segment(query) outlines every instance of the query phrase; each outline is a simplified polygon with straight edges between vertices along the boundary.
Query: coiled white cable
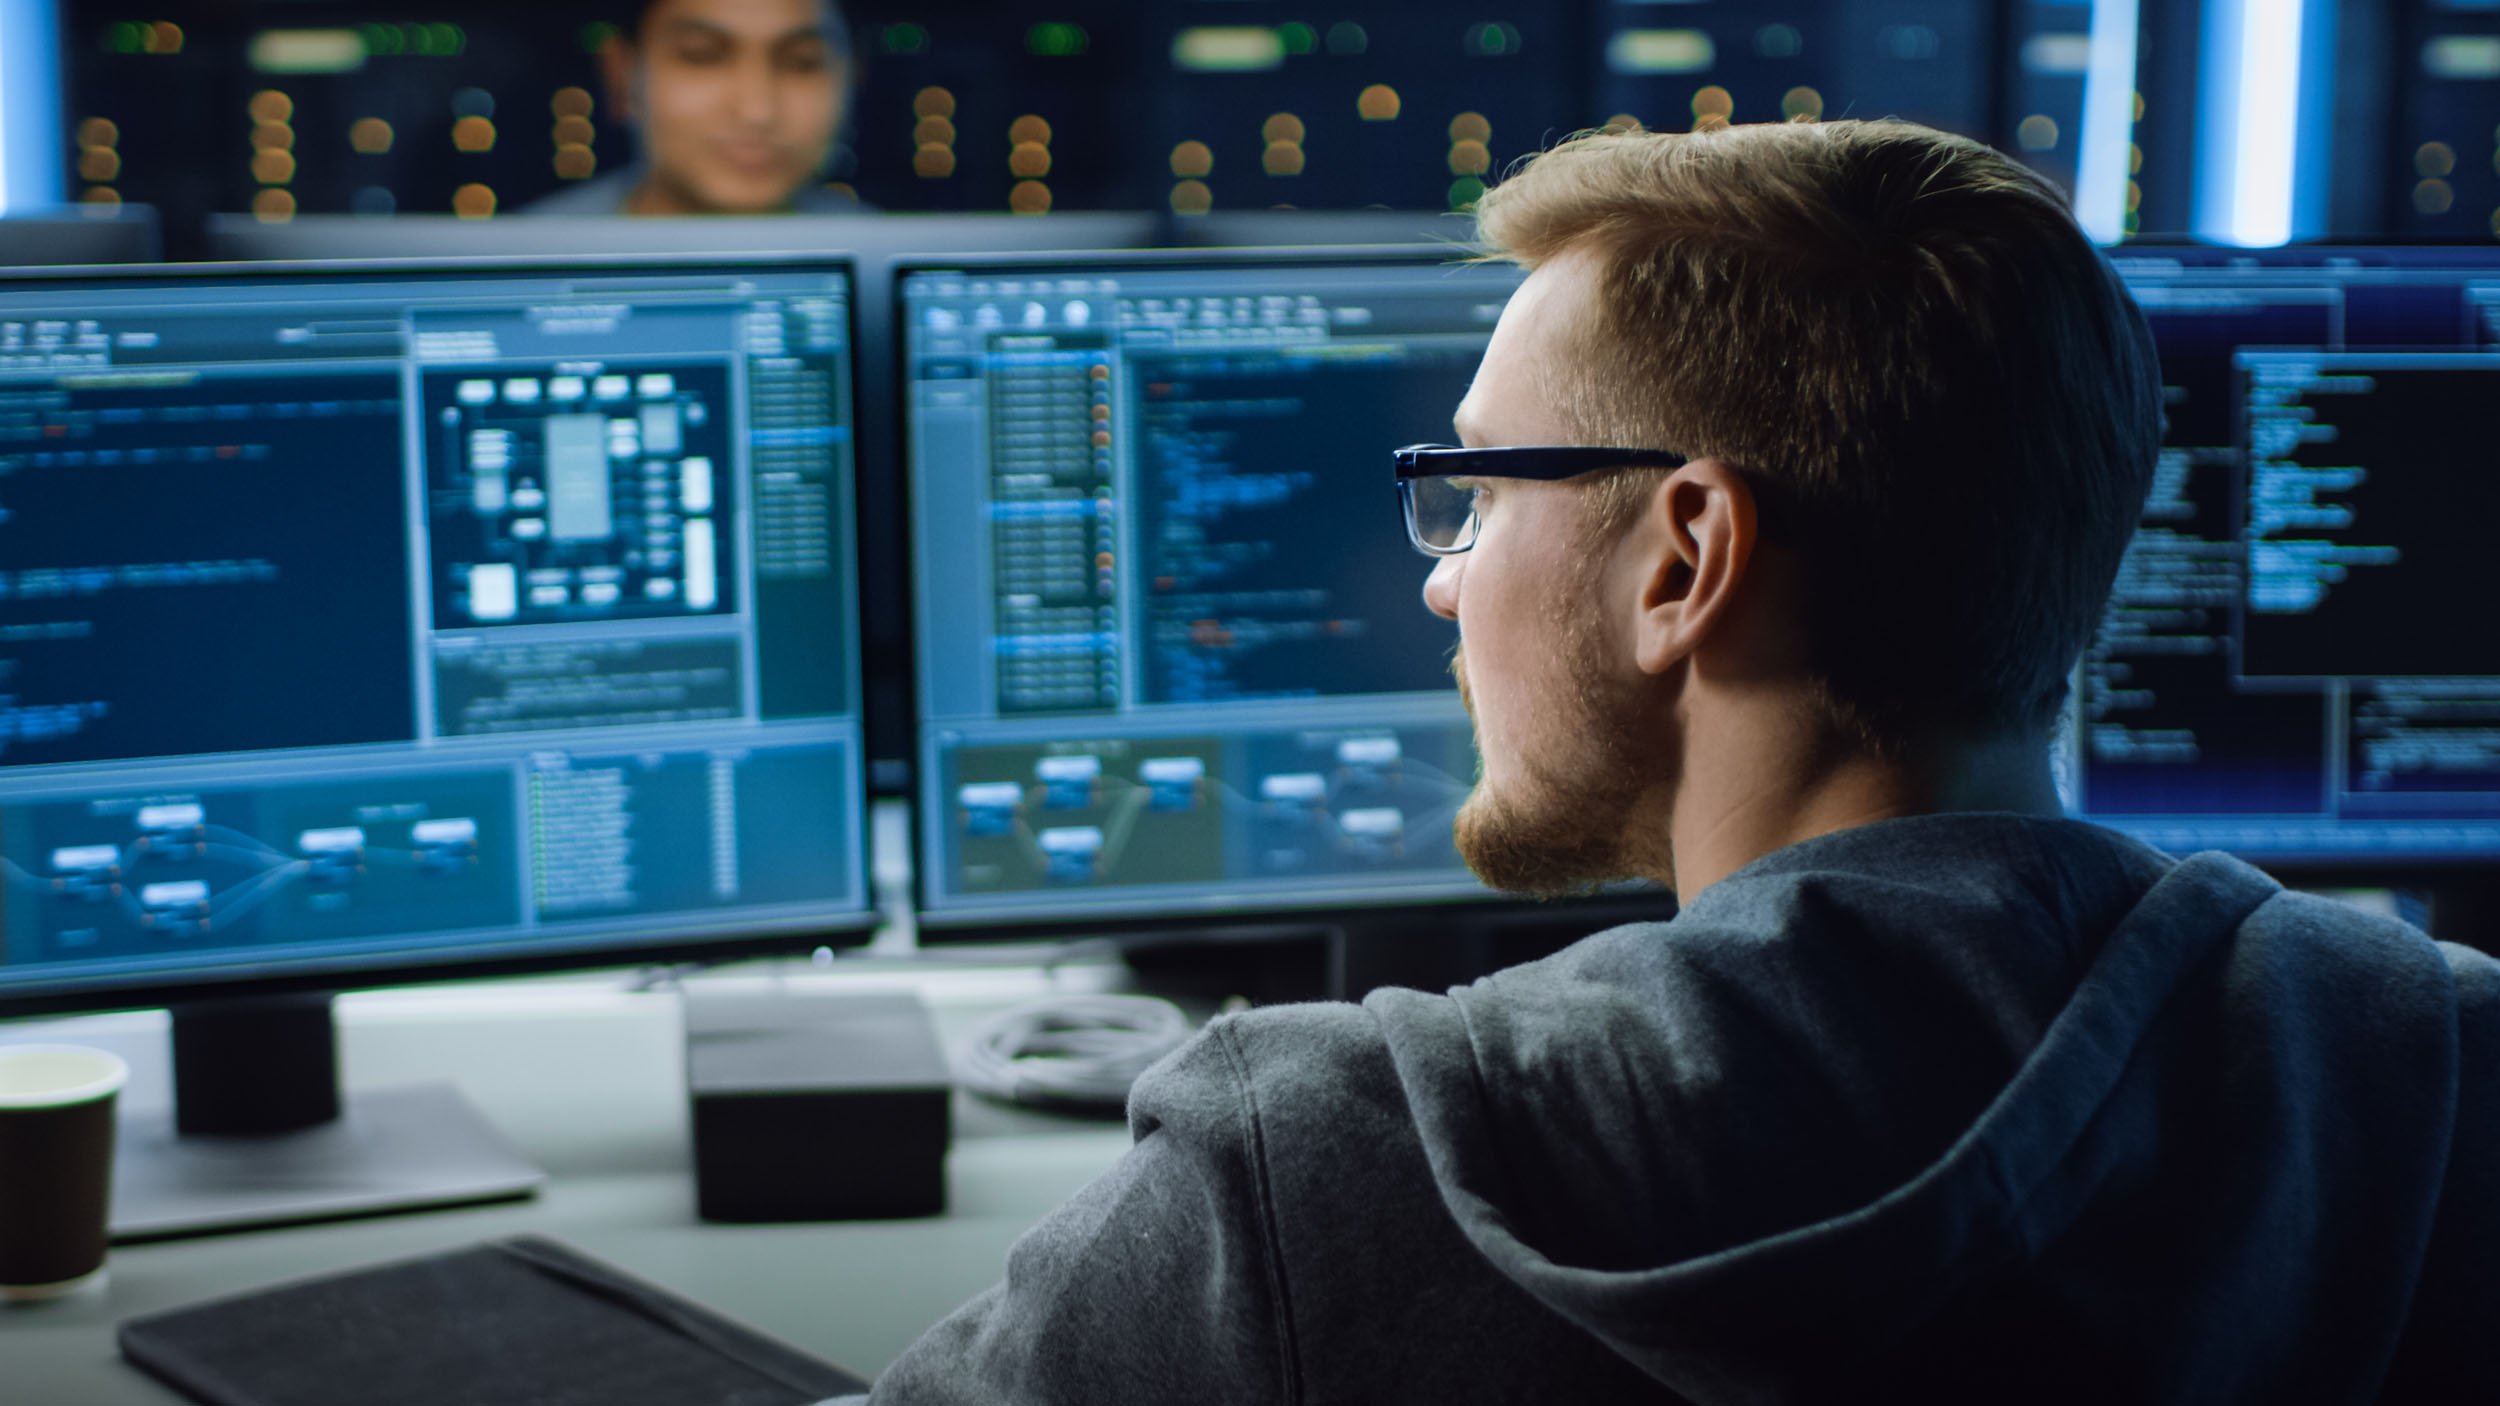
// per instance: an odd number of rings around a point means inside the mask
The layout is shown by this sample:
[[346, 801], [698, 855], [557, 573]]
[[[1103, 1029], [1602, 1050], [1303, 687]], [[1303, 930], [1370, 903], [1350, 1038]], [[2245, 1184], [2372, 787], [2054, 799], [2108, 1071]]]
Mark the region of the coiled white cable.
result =
[[1137, 1076], [1190, 1037], [1192, 1023], [1175, 1005], [1160, 998], [1124, 995], [1075, 995], [1032, 1002], [994, 1017], [976, 1032], [958, 1066], [958, 1080], [970, 1090], [993, 1098], [1035, 1106], [1100, 1111], [1122, 1111]]

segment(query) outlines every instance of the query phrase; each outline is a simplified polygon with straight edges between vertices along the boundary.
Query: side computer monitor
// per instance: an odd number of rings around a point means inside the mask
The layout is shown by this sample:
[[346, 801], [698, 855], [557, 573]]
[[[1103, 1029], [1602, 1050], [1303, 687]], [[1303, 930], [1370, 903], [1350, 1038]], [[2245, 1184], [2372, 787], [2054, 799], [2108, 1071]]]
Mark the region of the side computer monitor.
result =
[[[178, 1092], [194, 1103], [182, 1013], [286, 989], [338, 989], [434, 976], [858, 941], [872, 925], [864, 840], [850, 451], [852, 273], [846, 262], [776, 262], [93, 273], [0, 283], [0, 1013], [175, 1004]], [[202, 1107], [278, 1099], [279, 1071], [255, 1068], [249, 1089], [196, 1089]], [[317, 1086], [330, 1070], [286, 1071]]]
[[2500, 249], [2302, 248], [2254, 252], [2128, 248], [2115, 258], [2156, 334], [2166, 388], [2167, 432], [2150, 504], [2078, 688], [2072, 798], [2082, 813], [2177, 852], [2223, 848], [2277, 868], [2391, 875], [2500, 860], [2500, 639], [2485, 619], [2500, 590], [2487, 539], [2500, 508], [2489, 408], [2500, 399]]
[[1142, 920], [1252, 921], [1263, 915], [1488, 896], [1454, 853], [1451, 822], [1476, 773], [1471, 730], [1448, 673], [1456, 630], [1421, 604], [1427, 564], [1405, 544], [1388, 451], [1418, 440], [1442, 440], [1518, 273], [1411, 251], [1103, 258], [905, 268], [898, 280], [907, 448], [913, 494], [921, 926], [929, 934]]

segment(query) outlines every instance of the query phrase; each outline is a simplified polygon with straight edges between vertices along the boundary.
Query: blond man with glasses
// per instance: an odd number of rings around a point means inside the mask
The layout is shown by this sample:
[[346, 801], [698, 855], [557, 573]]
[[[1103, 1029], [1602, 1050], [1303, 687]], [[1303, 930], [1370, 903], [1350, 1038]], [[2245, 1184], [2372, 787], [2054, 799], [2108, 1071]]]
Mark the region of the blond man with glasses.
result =
[[2161, 438], [2162, 388], [2146, 323], [2050, 185], [1982, 145], [1905, 124], [1840, 122], [1575, 138], [1524, 167], [1479, 207], [1486, 243], [1529, 269], [1457, 414], [1458, 443], [1394, 452], [1408, 538], [1434, 560], [1423, 601], [1461, 630], [1456, 676], [1477, 725], [1482, 774], [1456, 825], [1461, 854], [1491, 884], [1537, 894], [1645, 877], [1674, 888], [1682, 909], [1443, 994], [1401, 990], [1223, 1018], [1136, 1086], [1128, 1157], [1017, 1244], [1004, 1283], [934, 1328], [877, 1383], [876, 1401], [2246, 1402], [2500, 1399], [2500, 962], [2277, 885], [2225, 855], [2176, 858], [2061, 814], [2048, 744], [2146, 498]]

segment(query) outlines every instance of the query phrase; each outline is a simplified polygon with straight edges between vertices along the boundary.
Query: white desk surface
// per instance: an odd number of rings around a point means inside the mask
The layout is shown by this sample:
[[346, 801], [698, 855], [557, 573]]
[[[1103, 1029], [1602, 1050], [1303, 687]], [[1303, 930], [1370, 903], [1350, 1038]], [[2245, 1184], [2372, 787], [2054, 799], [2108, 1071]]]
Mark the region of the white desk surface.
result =
[[[957, 1093], [946, 1215], [925, 1220], [754, 1226], [705, 1225], [694, 1216], [679, 999], [674, 993], [630, 991], [623, 974], [347, 995], [336, 1008], [345, 1089], [449, 1079], [550, 1177], [533, 1201], [116, 1248], [105, 1287], [49, 1304], [0, 1309], [0, 1399], [37, 1406], [175, 1402], [182, 1398], [118, 1358], [113, 1325], [130, 1317], [295, 1279], [526, 1232], [550, 1235], [866, 1376], [878, 1372], [927, 1326], [1000, 1277], [1008, 1244], [1126, 1150], [1124, 1127], [999, 1107]], [[858, 991], [906, 986], [922, 993], [951, 1052], [984, 1016], [1034, 996], [1111, 987], [1117, 968], [818, 971], [801, 962], [743, 967], [692, 979], [707, 989]], [[0, 1025], [0, 1043], [60, 1039], [113, 1047], [133, 1063], [124, 1110], [165, 1109], [171, 1101], [162, 1011]]]

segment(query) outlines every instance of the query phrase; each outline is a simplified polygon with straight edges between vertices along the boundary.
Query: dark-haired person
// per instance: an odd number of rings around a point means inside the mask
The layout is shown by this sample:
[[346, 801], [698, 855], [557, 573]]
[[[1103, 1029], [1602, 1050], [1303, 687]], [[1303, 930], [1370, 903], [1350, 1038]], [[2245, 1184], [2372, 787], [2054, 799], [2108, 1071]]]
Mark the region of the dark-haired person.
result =
[[640, 155], [635, 165], [532, 202], [527, 213], [555, 215], [666, 215], [855, 212], [857, 200], [824, 187], [822, 173], [840, 132], [849, 94], [851, 52], [842, 13], [833, 0], [643, 0], [600, 53], [610, 108], [637, 131]]
[[1462, 852], [1489, 882], [1544, 893], [1634, 874], [1671, 883], [1682, 909], [1440, 995], [1403, 990], [1222, 1018], [1136, 1086], [1129, 1154], [1014, 1247], [1002, 1283], [932, 1329], [876, 1383], [875, 1401], [2500, 1402], [2500, 962], [2277, 885], [2227, 856], [2175, 859], [2059, 813], [2048, 738], [2144, 503], [2160, 437], [2161, 385], [2145, 321], [2048, 184], [1984, 146], [1905, 124], [1849, 122], [1579, 138], [1543, 155], [1485, 197], [1482, 235], [1533, 272], [1506, 308], [1457, 419], [1464, 446], [1397, 452], [1412, 537], [1439, 558], [1424, 596], [1462, 631], [1457, 673], [1478, 727], [1483, 771], [1458, 825]]

